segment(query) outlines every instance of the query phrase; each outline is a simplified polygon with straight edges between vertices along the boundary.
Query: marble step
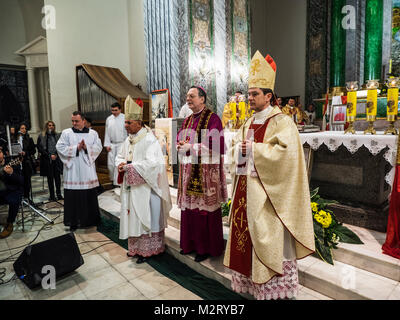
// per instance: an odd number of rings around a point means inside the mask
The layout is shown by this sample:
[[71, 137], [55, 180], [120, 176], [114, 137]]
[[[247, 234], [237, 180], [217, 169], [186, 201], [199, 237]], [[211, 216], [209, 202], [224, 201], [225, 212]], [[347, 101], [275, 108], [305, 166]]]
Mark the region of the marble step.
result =
[[[396, 281], [400, 281], [400, 260], [384, 254], [382, 252], [381, 247], [386, 238], [386, 234], [379, 232], [355, 226], [347, 225], [346, 226], [358, 235], [364, 244], [362, 245], [339, 243], [338, 248], [333, 250], [334, 261], [341, 262], [352, 266]], [[170, 216], [168, 219], [168, 224], [176, 229], [180, 229], [180, 209], [174, 204], [173, 208], [170, 212]], [[224, 239], [227, 240], [229, 233], [229, 227], [227, 223], [223, 223], [223, 227]]]
[[[167, 246], [167, 251], [176, 258], [187, 265], [192, 269], [208, 278], [218, 281], [227, 288], [231, 290], [231, 277], [228, 269], [223, 266], [223, 256], [209, 258], [199, 263], [194, 261], [194, 254], [186, 255], [181, 255], [180, 252], [179, 242], [180, 234], [179, 230], [171, 226], [169, 226], [165, 231], [165, 238]], [[300, 285], [299, 292], [297, 300], [330, 300], [332, 299], [315, 291]], [[255, 299], [250, 294], [240, 294], [247, 299]]]
[[336, 300], [386, 300], [391, 299], [395, 300], [400, 299], [400, 287], [399, 282], [352, 266], [341, 262], [336, 261], [333, 266], [324, 262], [321, 260], [312, 256], [298, 261], [299, 273], [299, 281], [303, 286]]

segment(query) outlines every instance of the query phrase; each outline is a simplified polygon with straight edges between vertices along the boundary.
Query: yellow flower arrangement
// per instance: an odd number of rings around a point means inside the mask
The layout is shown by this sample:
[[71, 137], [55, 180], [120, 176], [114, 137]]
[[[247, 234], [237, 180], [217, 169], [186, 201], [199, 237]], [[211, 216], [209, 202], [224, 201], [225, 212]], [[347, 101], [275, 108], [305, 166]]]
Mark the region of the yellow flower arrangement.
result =
[[318, 204], [316, 202], [312, 202], [311, 204], [311, 208], [313, 212], [318, 212]]
[[329, 205], [330, 205], [338, 202], [326, 200], [318, 196], [318, 188], [311, 192], [311, 211], [314, 223], [314, 233], [316, 253], [322, 260], [333, 265], [332, 249], [336, 249], [339, 242], [358, 244], [362, 244], [362, 242], [357, 235], [340, 223], [335, 216], [333, 212], [329, 209]]

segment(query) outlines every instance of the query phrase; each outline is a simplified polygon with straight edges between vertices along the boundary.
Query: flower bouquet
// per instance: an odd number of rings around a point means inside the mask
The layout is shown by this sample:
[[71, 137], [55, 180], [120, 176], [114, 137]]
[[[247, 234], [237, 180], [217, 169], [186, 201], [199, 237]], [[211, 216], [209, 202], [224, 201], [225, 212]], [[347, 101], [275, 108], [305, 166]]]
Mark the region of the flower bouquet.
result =
[[337, 249], [338, 242], [356, 244], [363, 244], [363, 243], [356, 234], [343, 225], [337, 220], [332, 211], [326, 208], [331, 204], [338, 202], [325, 200], [318, 195], [319, 188], [315, 188], [311, 193], [311, 209], [313, 217], [315, 244], [316, 253], [322, 260], [333, 265], [332, 248]]

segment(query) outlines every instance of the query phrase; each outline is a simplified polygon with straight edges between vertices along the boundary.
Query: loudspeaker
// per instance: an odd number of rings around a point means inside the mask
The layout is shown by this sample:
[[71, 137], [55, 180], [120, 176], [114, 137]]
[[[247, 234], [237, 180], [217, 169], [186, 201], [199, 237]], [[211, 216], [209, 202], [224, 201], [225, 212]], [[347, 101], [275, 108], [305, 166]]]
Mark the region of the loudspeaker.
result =
[[51, 239], [32, 245], [26, 247], [22, 253], [13, 265], [16, 274], [31, 290], [41, 284], [43, 277], [47, 275], [48, 270], [46, 268], [42, 271], [43, 266], [50, 266], [54, 267], [57, 279], [62, 276], [75, 270], [85, 262], [82, 257], [77, 243], [73, 232]]

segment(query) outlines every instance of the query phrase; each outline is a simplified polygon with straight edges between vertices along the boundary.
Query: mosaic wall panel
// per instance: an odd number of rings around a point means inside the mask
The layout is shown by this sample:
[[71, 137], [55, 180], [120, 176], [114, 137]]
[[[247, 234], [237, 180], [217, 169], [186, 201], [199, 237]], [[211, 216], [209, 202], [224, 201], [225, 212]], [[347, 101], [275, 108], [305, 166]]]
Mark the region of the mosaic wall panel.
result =
[[315, 99], [318, 99], [324, 96], [326, 92], [326, 80], [328, 75], [327, 66], [327, 57], [328, 47], [327, 38], [328, 26], [326, 17], [328, 13], [328, 4], [326, 0], [308, 0], [307, 9], [307, 50], [306, 73], [306, 93], [305, 101], [306, 105], [310, 103]]
[[213, 4], [213, 0], [189, 0], [189, 10], [190, 48], [189, 61], [190, 79], [191, 85], [197, 85], [202, 87], [206, 90], [208, 98], [208, 104], [215, 112], [217, 108], [215, 77], [214, 52], [214, 47]]
[[400, 0], [393, 0], [392, 5], [393, 6], [392, 11], [392, 37], [391, 52], [391, 56], [392, 64], [391, 73], [397, 76], [400, 76]]
[[231, 43], [232, 48], [231, 57], [231, 64], [230, 68], [231, 72], [231, 85], [232, 93], [237, 90], [241, 90], [243, 92], [247, 92], [248, 84], [248, 74], [251, 57], [250, 32], [250, 11], [249, 2], [246, 0], [231, 0], [231, 30], [232, 34]]

